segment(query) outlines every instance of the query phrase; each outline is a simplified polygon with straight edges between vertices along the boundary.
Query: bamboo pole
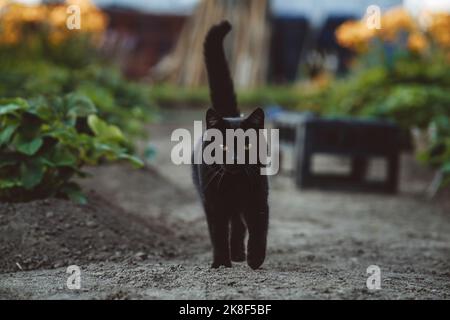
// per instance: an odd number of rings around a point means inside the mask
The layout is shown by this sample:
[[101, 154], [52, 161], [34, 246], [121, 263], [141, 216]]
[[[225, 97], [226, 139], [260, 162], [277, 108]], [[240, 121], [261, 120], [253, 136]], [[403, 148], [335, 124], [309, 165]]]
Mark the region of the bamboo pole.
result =
[[207, 78], [203, 60], [203, 40], [210, 27], [224, 19], [229, 20], [233, 26], [233, 30], [228, 36], [225, 43], [225, 50], [235, 82], [235, 86], [240, 89], [257, 87], [266, 83], [266, 79], [268, 63], [270, 33], [267, 19], [268, 13], [268, 0], [203, 0], [199, 4], [192, 16], [188, 19], [181, 33], [174, 50], [159, 63], [151, 72], [151, 78], [156, 81], [166, 81], [173, 84], [186, 87], [198, 87], [207, 85]]

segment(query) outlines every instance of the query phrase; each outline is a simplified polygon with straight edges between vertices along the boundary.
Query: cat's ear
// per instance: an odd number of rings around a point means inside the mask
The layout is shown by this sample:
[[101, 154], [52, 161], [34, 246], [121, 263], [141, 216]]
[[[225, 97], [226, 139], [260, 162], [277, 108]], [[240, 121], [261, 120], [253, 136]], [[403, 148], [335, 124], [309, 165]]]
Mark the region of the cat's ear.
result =
[[264, 121], [265, 117], [264, 112], [261, 108], [258, 108], [250, 114], [246, 119], [245, 121], [250, 127], [255, 128], [263, 128], [264, 126]]
[[217, 128], [218, 126], [222, 121], [222, 117], [213, 109], [209, 108], [207, 111], [206, 116], [206, 125], [207, 129], [213, 128]]

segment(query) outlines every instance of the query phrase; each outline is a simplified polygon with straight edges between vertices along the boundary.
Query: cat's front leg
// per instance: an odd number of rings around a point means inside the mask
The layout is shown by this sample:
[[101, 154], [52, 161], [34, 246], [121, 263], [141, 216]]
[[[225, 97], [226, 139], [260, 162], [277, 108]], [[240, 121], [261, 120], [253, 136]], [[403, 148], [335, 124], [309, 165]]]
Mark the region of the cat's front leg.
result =
[[245, 244], [244, 244], [246, 233], [246, 227], [242, 219], [240, 214], [234, 214], [231, 220], [231, 233], [230, 242], [231, 260], [236, 262], [240, 262], [245, 261], [246, 257], [245, 248]]
[[252, 269], [256, 269], [260, 267], [263, 263], [265, 259], [266, 253], [269, 213], [267, 205], [262, 209], [258, 210], [252, 209], [245, 212], [244, 216], [246, 223], [249, 235], [247, 246], [247, 263]]
[[230, 255], [229, 230], [230, 221], [230, 217], [222, 210], [218, 209], [207, 209], [206, 212], [208, 225], [210, 233], [211, 240], [213, 248], [213, 262], [211, 266], [213, 268], [217, 268], [221, 266], [230, 267], [232, 266]]

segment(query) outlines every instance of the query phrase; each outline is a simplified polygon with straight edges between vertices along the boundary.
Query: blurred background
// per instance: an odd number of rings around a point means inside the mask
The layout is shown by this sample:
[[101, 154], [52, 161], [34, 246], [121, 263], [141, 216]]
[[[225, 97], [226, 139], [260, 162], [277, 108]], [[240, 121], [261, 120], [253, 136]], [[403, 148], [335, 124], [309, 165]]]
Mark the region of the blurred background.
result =
[[[367, 118], [392, 120], [402, 128], [402, 150], [414, 151], [421, 162], [436, 169], [438, 174], [432, 192], [436, 194], [437, 186], [447, 185], [450, 162], [449, 131], [449, 55], [450, 37], [448, 1], [377, 1], [375, 15], [382, 29], [372, 29], [367, 26], [367, 19], [374, 19], [370, 1], [291, 1], [287, 0], [259, 1], [206, 1], [184, 0], [159, 1], [155, 0], [141, 1], [100, 0], [94, 1], [1, 1], [2, 18], [0, 36], [2, 63], [0, 95], [5, 98], [31, 98], [75, 94], [81, 99], [87, 98], [106, 121], [118, 126], [127, 137], [121, 143], [131, 149], [136, 136], [145, 136], [144, 125], [166, 110], [180, 108], [204, 108], [210, 103], [202, 54], [202, 42], [209, 27], [224, 18], [230, 19], [235, 30], [226, 41], [226, 50], [242, 109], [263, 106], [271, 117], [283, 110], [312, 113], [319, 116]], [[81, 30], [69, 30], [66, 26], [66, 6], [77, 3], [81, 8]]]

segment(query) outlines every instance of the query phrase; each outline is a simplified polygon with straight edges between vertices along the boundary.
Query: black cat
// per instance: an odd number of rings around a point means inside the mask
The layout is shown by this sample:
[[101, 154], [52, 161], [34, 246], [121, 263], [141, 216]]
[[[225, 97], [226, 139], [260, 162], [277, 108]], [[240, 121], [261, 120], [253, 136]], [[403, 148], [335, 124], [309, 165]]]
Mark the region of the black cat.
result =
[[[261, 163], [249, 164], [248, 153], [244, 164], [193, 164], [193, 180], [198, 191], [205, 211], [214, 252], [212, 268], [216, 268], [220, 266], [231, 267], [231, 261], [243, 261], [247, 258], [247, 263], [253, 270], [261, 266], [265, 259], [269, 212], [268, 203], [268, 183], [267, 176], [260, 174]], [[225, 21], [209, 29], [204, 44], [204, 53], [208, 76], [212, 106], [206, 113], [206, 129], [216, 128], [222, 132], [224, 141], [221, 146], [225, 159], [228, 148], [225, 133], [225, 129], [262, 129], [264, 125], [264, 111], [259, 108], [246, 118], [240, 117], [233, 85], [223, 47], [223, 39], [231, 29], [229, 22]], [[245, 150], [252, 148], [258, 148], [259, 144], [253, 146], [246, 141]], [[245, 238], [248, 229], [247, 255], [245, 251]], [[202, 149], [211, 142], [203, 141], [201, 145]]]

